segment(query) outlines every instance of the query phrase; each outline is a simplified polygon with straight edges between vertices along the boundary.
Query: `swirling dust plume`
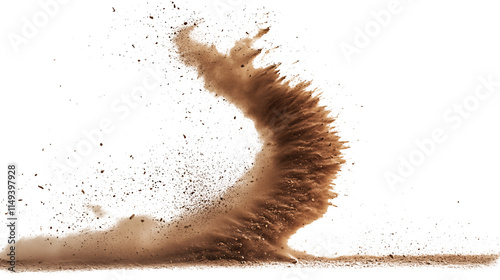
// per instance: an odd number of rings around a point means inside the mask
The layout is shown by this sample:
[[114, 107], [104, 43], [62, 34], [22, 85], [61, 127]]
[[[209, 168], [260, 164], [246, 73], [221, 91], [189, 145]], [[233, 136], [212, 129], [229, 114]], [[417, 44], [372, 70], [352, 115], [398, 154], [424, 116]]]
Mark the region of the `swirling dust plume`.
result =
[[207, 46], [190, 38], [194, 25], [178, 31], [175, 40], [181, 60], [187, 65], [195, 69], [204, 80], [206, 89], [236, 105], [254, 124], [264, 144], [264, 149], [257, 155], [253, 167], [208, 210], [178, 220], [166, 225], [146, 216], [124, 219], [111, 229], [103, 231], [90, 231], [59, 238], [38, 237], [18, 241], [19, 260], [29, 263], [45, 262], [60, 263], [67, 262], [79, 264], [130, 262], [186, 262], [223, 259], [272, 261], [277, 260], [291, 260], [295, 252], [287, 247], [287, 241], [297, 230], [323, 216], [336, 194], [332, 190], [332, 182], [344, 161], [341, 156], [341, 151], [345, 146], [333, 130], [331, 113], [319, 104], [319, 97], [308, 90], [309, 82], [302, 82], [292, 87], [280, 74], [276, 64], [265, 68], [254, 68], [252, 62], [261, 51], [252, 48], [253, 42], [267, 33], [268, 29], [261, 30], [255, 37], [237, 41], [228, 54], [222, 54], [213, 46]]

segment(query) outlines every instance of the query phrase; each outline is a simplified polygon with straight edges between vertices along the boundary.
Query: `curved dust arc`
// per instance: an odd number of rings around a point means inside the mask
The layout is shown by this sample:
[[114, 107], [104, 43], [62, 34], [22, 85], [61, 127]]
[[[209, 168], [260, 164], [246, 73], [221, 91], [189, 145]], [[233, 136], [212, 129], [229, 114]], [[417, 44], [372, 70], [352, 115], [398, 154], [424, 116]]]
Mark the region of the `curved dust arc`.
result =
[[253, 168], [218, 201], [214, 201], [212, 207], [194, 215], [182, 217], [170, 224], [166, 224], [148, 217], [125, 218], [111, 229], [103, 231], [89, 231], [61, 238], [43, 236], [18, 241], [17, 247], [21, 264], [54, 263], [68, 263], [80, 265], [102, 264], [188, 262], [207, 259], [260, 260], [290, 260], [294, 253], [287, 245], [287, 239], [300, 228], [323, 216], [336, 194], [332, 190], [332, 182], [344, 161], [341, 156], [341, 149], [346, 148], [331, 126], [333, 121], [327, 109], [318, 105], [320, 98], [307, 89], [309, 82], [302, 82], [292, 87], [280, 74], [275, 65], [264, 68], [254, 68], [252, 62], [261, 51], [251, 48], [253, 42], [267, 33], [269, 29], [261, 30], [254, 38], [246, 38], [237, 42], [228, 54], [219, 53], [214, 46], [206, 46], [192, 39], [190, 35], [195, 26], [190, 26], [177, 32], [175, 40], [181, 60], [188, 66], [194, 68], [205, 82], [206, 89], [230, 101], [252, 120], [264, 143], [264, 149], [257, 156]]

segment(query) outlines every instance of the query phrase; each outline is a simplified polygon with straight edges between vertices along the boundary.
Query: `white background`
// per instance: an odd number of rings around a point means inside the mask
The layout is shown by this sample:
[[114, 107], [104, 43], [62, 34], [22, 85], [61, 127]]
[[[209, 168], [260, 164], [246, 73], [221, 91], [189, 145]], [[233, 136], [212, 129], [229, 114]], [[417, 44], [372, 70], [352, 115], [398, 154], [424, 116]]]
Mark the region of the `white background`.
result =
[[[47, 228], [55, 212], [65, 213], [64, 221], [74, 226], [68, 233], [96, 226], [88, 220], [79, 223], [74, 216], [92, 205], [101, 205], [108, 215], [102, 221], [102, 227], [110, 226], [119, 218], [141, 213], [158, 217], [166, 212], [176, 215], [177, 204], [197, 203], [179, 195], [178, 185], [185, 183], [178, 174], [184, 170], [193, 170], [192, 179], [207, 174], [215, 177], [202, 183], [213, 187], [207, 193], [213, 195], [238, 178], [251, 163], [259, 145], [255, 130], [237, 109], [206, 92], [194, 72], [175, 62], [175, 52], [167, 37], [171, 27], [203, 18], [197, 39], [216, 44], [222, 52], [246, 32], [255, 33], [257, 27], [271, 26], [271, 32], [256, 44], [267, 49], [279, 46], [257, 62], [263, 64], [282, 62], [283, 75], [311, 81], [323, 94], [323, 101], [338, 117], [336, 126], [342, 139], [349, 142], [350, 149], [344, 151], [347, 162], [335, 184], [339, 197], [325, 217], [298, 232], [289, 242], [292, 247], [325, 256], [364, 254], [498, 254], [500, 249], [498, 169], [500, 156], [498, 124], [500, 99], [498, 86], [458, 123], [443, 118], [456, 105], [472, 99], [482, 77], [500, 82], [499, 4], [494, 1], [401, 1], [384, 25], [376, 23], [374, 14], [389, 10], [389, 1], [187, 1], [174, 11], [169, 1], [67, 1], [23, 43], [16, 47], [10, 40], [14, 33], [21, 36], [25, 17], [33, 23], [33, 16], [43, 10], [37, 1], [3, 3], [0, 9], [2, 97], [0, 154], [3, 167], [10, 162], [18, 163], [21, 174], [20, 237], [53, 233]], [[107, 279], [133, 279], [151, 276], [183, 274], [205, 277], [224, 275], [250, 278], [311, 279], [344, 275], [360, 278], [382, 275], [392, 278], [425, 276], [434, 279], [465, 279], [498, 275], [498, 267], [470, 270], [434, 268], [388, 268], [316, 270], [288, 275], [285, 268], [182, 270], [67, 272], [36, 275], [41, 278], [92, 277]], [[95, 129], [103, 118], [111, 118], [116, 126], [113, 132], [105, 135], [102, 147], [95, 147], [77, 168], [59, 178], [51, 166], [55, 161], [64, 163], [67, 153], [83, 139], [83, 131]], [[160, 199], [155, 192], [154, 202], [148, 195], [124, 201], [107, 200], [111, 186], [128, 191], [149, 183], [147, 176], [132, 183], [127, 180], [133, 173], [159, 166], [174, 181], [165, 187], [171, 191]], [[165, 71], [161, 87], [152, 91], [122, 120], [110, 105], [126, 95], [147, 76], [152, 62]], [[446, 136], [403, 182], [391, 188], [384, 176], [388, 171], [397, 175], [401, 157], [407, 159], [419, 149], [415, 141], [430, 138], [435, 129], [442, 129]], [[365, 45], [356, 44], [361, 29], [364, 34], [367, 27], [373, 31]], [[95, 193], [73, 196], [81, 191], [80, 181], [85, 185], [93, 184]], [[357, 48], [357, 53], [347, 57], [341, 48], [347, 44]], [[94, 176], [99, 169], [106, 169], [106, 177]], [[33, 274], [20, 274], [14, 278], [30, 279]], [[224, 170], [228, 170], [225, 179], [217, 180]], [[199, 159], [193, 167], [189, 161]], [[135, 162], [127, 159], [133, 153]], [[2, 227], [0, 236], [8, 232]]]

